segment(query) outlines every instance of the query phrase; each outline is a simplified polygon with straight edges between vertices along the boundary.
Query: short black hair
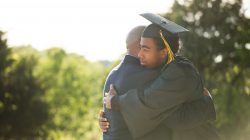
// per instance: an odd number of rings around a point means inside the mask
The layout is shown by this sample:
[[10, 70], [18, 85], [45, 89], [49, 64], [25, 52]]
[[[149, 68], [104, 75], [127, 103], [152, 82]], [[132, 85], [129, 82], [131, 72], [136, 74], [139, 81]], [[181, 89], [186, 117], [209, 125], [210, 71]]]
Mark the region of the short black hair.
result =
[[174, 54], [178, 52], [179, 48], [179, 37], [178, 33], [172, 33], [166, 30], [165, 30], [158, 25], [154, 24], [151, 24], [147, 26], [143, 32], [142, 37], [152, 38], [156, 41], [157, 45], [160, 48], [158, 49], [162, 49], [166, 47], [162, 38], [160, 34], [160, 31], [162, 31], [162, 34], [164, 38], [165, 38], [171, 49]]
[[[171, 36], [173, 37], [169, 37], [166, 39], [173, 53], [176, 54], [178, 52], [179, 48], [179, 37], [177, 36]], [[156, 42], [158, 49], [161, 50], [165, 48], [166, 47], [162, 39], [160, 38], [153, 38]]]

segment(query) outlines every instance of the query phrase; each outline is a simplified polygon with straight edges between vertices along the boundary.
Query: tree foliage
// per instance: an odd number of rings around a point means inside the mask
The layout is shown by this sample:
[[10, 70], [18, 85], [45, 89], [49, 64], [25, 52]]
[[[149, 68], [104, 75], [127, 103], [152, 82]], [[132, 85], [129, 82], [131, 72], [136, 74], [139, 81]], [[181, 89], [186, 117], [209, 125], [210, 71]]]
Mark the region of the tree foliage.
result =
[[82, 57], [74, 54], [66, 54], [62, 49], [58, 48], [52, 48], [47, 50], [41, 55], [39, 63], [36, 70], [37, 71], [36, 75], [39, 80], [42, 84], [42, 87], [46, 89], [45, 95], [45, 99], [49, 105], [50, 110], [50, 120], [46, 128], [50, 130], [50, 137], [53, 139], [57, 138], [70, 137], [78, 139], [98, 139], [96, 134], [100, 133], [96, 126], [96, 115], [100, 106], [101, 101], [102, 85], [105, 77], [104, 72], [104, 67], [97, 63], [91, 63]]
[[84, 57], [74, 54], [68, 54], [63, 50], [59, 48], [52, 48], [42, 52], [37, 51], [30, 46], [23, 46], [11, 48], [8, 48], [7, 41], [3, 39], [3, 33], [1, 33], [0, 48], [0, 103], [0, 139], [80, 139], [93, 140], [100, 139], [101, 133], [98, 128], [97, 123], [97, 115], [101, 107], [102, 97], [102, 88], [108, 71], [106, 67], [100, 63], [87, 61]]
[[0, 139], [10, 139], [25, 138], [27, 139], [35, 137], [46, 137], [46, 131], [42, 127], [46, 121], [48, 116], [47, 105], [41, 98], [44, 91], [33, 74], [37, 60], [34, 56], [26, 57], [28, 56], [23, 56], [13, 53], [10, 48], [7, 47], [7, 41], [2, 38], [4, 34], [0, 34], [0, 57], [1, 55], [0, 64], [1, 71], [0, 82], [0, 131]]
[[207, 87], [211, 89], [214, 96], [217, 113], [217, 119], [216, 124], [223, 138], [229, 140], [240, 139], [244, 140], [250, 137], [249, 133], [250, 131], [250, 113], [247, 108], [250, 104], [250, 85], [249, 81], [250, 67], [250, 51], [248, 46], [250, 42], [250, 19], [244, 16], [244, 12], [242, 9], [242, 1], [240, 0], [229, 1], [217, 0], [190, 0], [184, 1], [180, 0], [176, 0], [172, 8], [172, 12], [165, 15], [167, 17], [188, 28], [191, 32], [181, 35], [183, 46], [181, 53], [193, 61], [203, 76]]

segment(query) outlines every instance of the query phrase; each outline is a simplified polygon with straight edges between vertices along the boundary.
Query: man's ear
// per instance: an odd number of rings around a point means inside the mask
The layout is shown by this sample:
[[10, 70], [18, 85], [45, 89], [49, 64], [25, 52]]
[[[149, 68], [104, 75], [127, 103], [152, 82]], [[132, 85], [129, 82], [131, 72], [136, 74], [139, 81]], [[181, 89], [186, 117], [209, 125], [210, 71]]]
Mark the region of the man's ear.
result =
[[163, 49], [162, 49], [160, 54], [163, 59], [165, 59], [167, 56], [167, 49], [165, 48]]

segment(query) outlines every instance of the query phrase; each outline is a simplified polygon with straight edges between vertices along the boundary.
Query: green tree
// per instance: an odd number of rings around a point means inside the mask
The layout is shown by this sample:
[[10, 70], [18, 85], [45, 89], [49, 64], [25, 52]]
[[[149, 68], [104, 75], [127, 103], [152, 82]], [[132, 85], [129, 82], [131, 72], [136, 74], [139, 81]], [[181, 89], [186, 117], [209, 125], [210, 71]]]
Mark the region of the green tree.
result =
[[81, 139], [92, 140], [99, 139], [100, 133], [97, 128], [97, 121], [96, 114], [98, 114], [98, 109], [100, 108], [102, 91], [102, 86], [104, 79], [104, 67], [98, 63], [93, 63], [86, 60], [85, 58], [75, 54], [68, 54], [63, 50], [59, 48], [52, 48], [45, 51], [41, 56], [39, 60], [39, 64], [36, 70], [36, 76], [42, 84], [42, 87], [46, 89], [46, 93], [45, 99], [48, 104], [50, 109], [49, 112], [51, 121], [47, 124], [47, 128], [49, 132], [49, 138], [54, 139], [60, 139], [64, 138], [71, 139]]
[[[4, 33], [0, 31], [0, 93], [4, 93], [4, 89], [5, 85], [4, 81], [6, 80], [6, 71], [9, 66], [11, 66], [12, 62], [12, 61], [9, 56], [11, 52], [12, 51], [8, 48], [7, 44], [7, 40], [5, 39], [4, 38]], [[0, 110], [4, 109], [3, 108], [3, 102], [0, 102]], [[0, 94], [0, 97], [3, 98], [3, 94]]]
[[250, 80], [249, 76], [250, 72], [250, 64], [248, 60], [250, 60], [250, 51], [248, 46], [250, 42], [250, 19], [245, 16], [242, 10], [242, 1], [240, 0], [229, 1], [217, 0], [189, 0], [185, 1], [181, 0], [176, 0], [172, 8], [172, 12], [165, 15], [166, 17], [171, 19], [184, 26], [190, 30], [190, 32], [181, 35], [181, 38], [183, 45], [182, 53], [194, 62], [203, 76], [207, 87], [211, 89], [214, 96], [217, 113], [217, 119], [216, 124], [219, 129], [220, 133], [224, 139], [231, 140], [240, 139], [245, 140], [249, 138], [250, 126], [250, 112], [248, 108], [250, 104]]
[[42, 127], [44, 123], [47, 119], [47, 106], [41, 99], [42, 94], [43, 90], [38, 82], [34, 77], [33, 73], [33, 69], [36, 64], [37, 60], [33, 57], [21, 56], [16, 53], [11, 49], [7, 48], [7, 41], [2, 39], [2, 33], [0, 36], [0, 51], [1, 55], [0, 63], [1, 67], [0, 88], [1, 93], [0, 94], [0, 139], [29, 139], [46, 137], [46, 134]]
[[5, 98], [6, 88], [5, 90], [7, 77], [6, 74], [7, 68], [11, 66], [12, 62], [12, 61], [9, 56], [9, 55], [11, 52], [9, 48], [7, 46], [7, 41], [8, 40], [4, 39], [4, 33], [0, 31], [0, 125], [0, 136], [6, 135], [6, 128], [3, 127], [3, 123], [5, 122], [3, 114], [5, 112], [6, 104]]

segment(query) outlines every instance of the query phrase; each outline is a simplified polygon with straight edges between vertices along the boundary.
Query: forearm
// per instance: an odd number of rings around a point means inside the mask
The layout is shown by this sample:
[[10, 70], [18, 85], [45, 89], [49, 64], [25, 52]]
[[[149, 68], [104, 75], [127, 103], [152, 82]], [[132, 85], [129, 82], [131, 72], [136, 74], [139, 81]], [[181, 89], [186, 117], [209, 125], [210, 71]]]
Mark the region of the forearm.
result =
[[[117, 96], [119, 102], [118, 107], [119, 105], [119, 109], [122, 114], [130, 132], [134, 138], [136, 138], [144, 135], [150, 132], [156, 128], [165, 118], [175, 110], [169, 109], [171, 110], [158, 109], [154, 109], [149, 107], [143, 103], [140, 99], [138, 95], [138, 90], [134, 89], [135, 90], [130, 90], [128, 93], [121, 96]], [[163, 111], [164, 113], [165, 114], [159, 116]]]

